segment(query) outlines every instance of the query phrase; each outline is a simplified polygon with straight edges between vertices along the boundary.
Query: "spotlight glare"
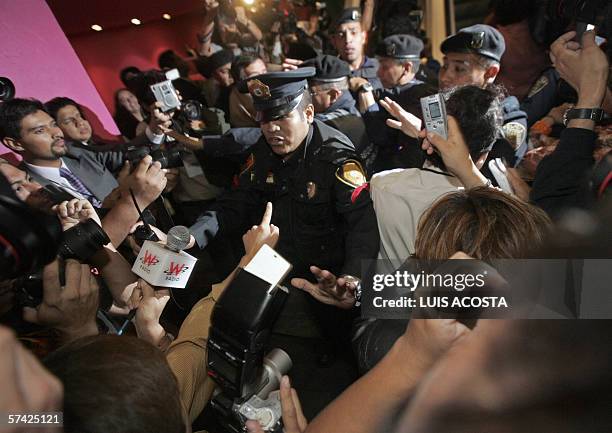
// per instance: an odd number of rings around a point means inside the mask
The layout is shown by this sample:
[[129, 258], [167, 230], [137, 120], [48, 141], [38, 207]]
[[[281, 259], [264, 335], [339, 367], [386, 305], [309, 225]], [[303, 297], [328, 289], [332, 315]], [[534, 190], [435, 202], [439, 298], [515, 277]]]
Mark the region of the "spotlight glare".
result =
[[102, 26], [98, 25], [99, 24], [95, 24], [91, 26], [91, 29], [95, 31], [99, 31], [98, 32], [103, 30]]
[[166, 20], [170, 20], [171, 19], [171, 15], [167, 13], [164, 13], [162, 16], [162, 18]]
[[140, 20], [136, 18], [132, 18], [131, 21], [132, 24], [136, 25], [140, 25], [141, 23], [141, 21]]
[[250, 5], [254, 4], [254, 0], [243, 0], [243, 3], [246, 5]]

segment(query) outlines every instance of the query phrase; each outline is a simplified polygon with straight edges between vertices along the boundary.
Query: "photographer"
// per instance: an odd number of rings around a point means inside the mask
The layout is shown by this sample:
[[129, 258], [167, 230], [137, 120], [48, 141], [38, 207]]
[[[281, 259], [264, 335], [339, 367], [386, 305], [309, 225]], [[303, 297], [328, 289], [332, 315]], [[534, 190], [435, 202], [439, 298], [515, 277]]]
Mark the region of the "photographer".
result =
[[[64, 428], [67, 433], [87, 431], [93, 433], [113, 432], [126, 433], [137, 431], [156, 431], [171, 432], [190, 431], [189, 426], [200, 413], [210, 398], [214, 386], [206, 371], [206, 341], [208, 337], [210, 318], [215, 302], [232, 279], [233, 274], [221, 283], [213, 285], [211, 294], [195, 305], [165, 355], [155, 347], [164, 339], [165, 331], [157, 332], [159, 325], [157, 319], [167, 299], [165, 292], [157, 293], [143, 281], [135, 292], [131, 306], [138, 307], [136, 318], [139, 334], [155, 345], [136, 341], [129, 337], [106, 336], [81, 339], [63, 347], [45, 360], [45, 364], [64, 384]], [[239, 265], [244, 267], [264, 243], [274, 247], [280, 232], [270, 222], [273, 207], [269, 203], [261, 224], [248, 231], [243, 238], [246, 253]], [[125, 369], [130, 373], [117, 376], [116, 371]], [[103, 402], [104, 411], [99, 410]]]
[[203, 85], [202, 92], [206, 100], [207, 106], [218, 108], [224, 112], [226, 119], [229, 119], [229, 104], [230, 88], [234, 81], [232, 75], [230, 74], [231, 64], [234, 58], [233, 52], [227, 49], [223, 49], [216, 52], [208, 57], [201, 57], [196, 60], [196, 67], [198, 71], [206, 80]]

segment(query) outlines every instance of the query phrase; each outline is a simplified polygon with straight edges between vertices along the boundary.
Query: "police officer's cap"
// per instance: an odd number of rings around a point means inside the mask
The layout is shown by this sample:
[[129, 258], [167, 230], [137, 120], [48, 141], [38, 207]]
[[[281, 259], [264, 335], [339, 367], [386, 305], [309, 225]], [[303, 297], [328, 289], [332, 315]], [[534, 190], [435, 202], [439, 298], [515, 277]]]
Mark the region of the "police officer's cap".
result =
[[495, 60], [499, 62], [505, 50], [505, 42], [501, 33], [493, 27], [482, 24], [479, 24], [461, 29], [455, 34], [444, 40], [441, 45], [441, 52], [446, 53], [458, 52], [461, 53], [473, 53]]
[[348, 77], [351, 73], [348, 63], [335, 56], [327, 55], [321, 55], [311, 59], [307, 60], [300, 66], [305, 67], [314, 67], [315, 71], [315, 76], [311, 78], [314, 81], [328, 83], [340, 81]]
[[361, 13], [359, 8], [345, 8], [341, 13], [335, 23], [334, 28], [338, 28], [342, 24], [354, 22], [361, 22]]
[[414, 36], [406, 34], [399, 34], [386, 37], [377, 47], [376, 54], [377, 56], [398, 59], [409, 59], [418, 60], [423, 49], [423, 42], [418, 38]]
[[315, 75], [315, 69], [311, 67], [305, 67], [290, 71], [274, 72], [259, 75], [249, 78], [240, 83], [242, 90], [246, 90], [252, 96], [256, 113], [256, 121], [267, 121], [279, 118], [293, 111], [298, 105], [302, 98], [303, 92], [308, 89], [307, 79]]

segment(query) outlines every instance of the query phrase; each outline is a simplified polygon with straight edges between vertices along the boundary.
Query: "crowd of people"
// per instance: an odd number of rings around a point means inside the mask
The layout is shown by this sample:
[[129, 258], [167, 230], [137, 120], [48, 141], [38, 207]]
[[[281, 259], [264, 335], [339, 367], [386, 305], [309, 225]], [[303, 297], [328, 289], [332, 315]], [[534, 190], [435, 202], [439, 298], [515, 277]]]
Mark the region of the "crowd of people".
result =
[[[60, 95], [44, 103], [33, 98], [12, 97], [0, 102], [0, 142], [14, 153], [0, 160], [0, 243], [3, 252], [0, 288], [0, 374], [3, 384], [0, 414], [63, 413], [63, 427], [48, 425], [50, 431], [98, 433], [232, 431], [209, 405], [220, 383], [207, 368], [207, 346], [214, 307], [237, 275], [266, 244], [293, 265], [283, 283], [289, 294], [263, 345], [286, 350], [294, 366], [279, 384], [285, 433], [344, 432], [605, 432], [612, 428], [611, 329], [605, 320], [554, 320], [584, 317], [581, 300], [589, 290], [603, 294], [609, 284], [569, 265], [554, 308], [549, 306], [545, 320], [427, 318], [425, 313], [396, 318], [367, 317], [363, 304], [372, 294], [366, 263], [471, 260], [489, 267], [494, 259], [610, 259], [611, 247], [612, 188], [610, 46], [600, 35], [612, 30], [612, 7], [607, 8], [602, 26], [578, 35], [571, 23], [545, 44], [529, 27], [539, 10], [526, 1], [491, 0], [487, 22], [460, 29], [440, 43], [441, 61], [436, 61], [411, 7], [377, 5], [373, 0], [330, 17], [323, 4], [294, 6], [290, 0], [253, 11], [229, 1], [205, 0], [193, 58], [185, 58], [170, 49], [159, 55], [159, 70], [143, 71], [131, 65], [118, 72], [125, 87], [115, 91], [115, 119], [124, 143], [105, 143], [97, 137], [79, 101]], [[131, 270], [145, 239], [166, 244], [168, 230], [177, 223], [190, 229], [186, 251], [199, 259], [185, 290], [154, 287]], [[435, 132], [422, 110], [421, 98], [436, 96], [443, 103], [444, 133]], [[169, 110], [151, 88], [161, 82], [175, 90], [181, 107]], [[250, 432], [264, 432], [259, 422], [250, 419], [244, 426]], [[8, 426], [8, 431], [30, 431], [24, 426]]]

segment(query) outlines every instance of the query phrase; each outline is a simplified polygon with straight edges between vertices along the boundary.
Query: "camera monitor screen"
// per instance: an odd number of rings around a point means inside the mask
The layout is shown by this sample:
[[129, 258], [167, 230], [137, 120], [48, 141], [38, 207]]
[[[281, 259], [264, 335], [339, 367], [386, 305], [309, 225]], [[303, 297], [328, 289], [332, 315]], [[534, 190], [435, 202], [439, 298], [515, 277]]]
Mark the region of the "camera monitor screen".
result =
[[430, 114], [432, 118], [436, 118], [441, 117], [441, 113], [439, 104], [438, 102], [434, 102], [429, 104], [429, 108]]

